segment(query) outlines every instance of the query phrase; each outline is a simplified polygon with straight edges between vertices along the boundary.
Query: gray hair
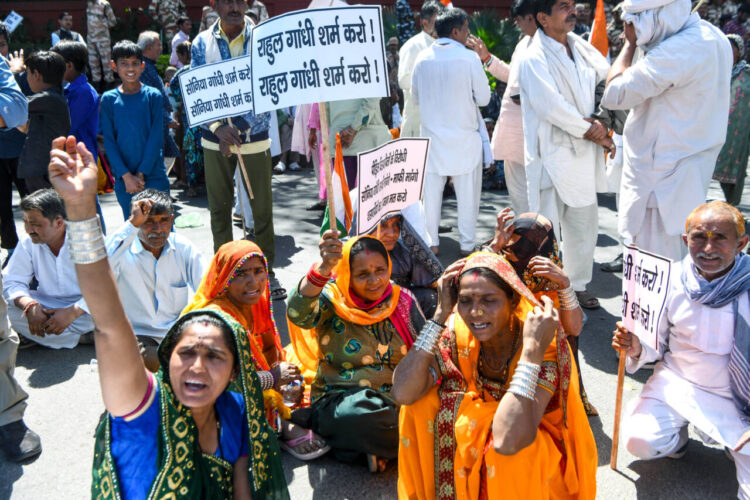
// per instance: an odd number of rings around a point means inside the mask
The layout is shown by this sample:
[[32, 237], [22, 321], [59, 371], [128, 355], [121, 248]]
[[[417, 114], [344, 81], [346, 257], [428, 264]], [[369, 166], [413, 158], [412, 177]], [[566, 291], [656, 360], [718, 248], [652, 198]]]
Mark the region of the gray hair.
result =
[[141, 49], [142, 51], [145, 50], [159, 40], [159, 34], [153, 31], [145, 31], [140, 33], [137, 40], [137, 44]]

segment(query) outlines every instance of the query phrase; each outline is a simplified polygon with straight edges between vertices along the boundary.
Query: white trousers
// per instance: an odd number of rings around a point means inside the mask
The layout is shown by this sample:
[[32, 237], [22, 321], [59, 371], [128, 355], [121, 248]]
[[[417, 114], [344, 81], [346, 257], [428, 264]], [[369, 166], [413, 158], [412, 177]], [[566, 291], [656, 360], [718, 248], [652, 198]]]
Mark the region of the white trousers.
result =
[[660, 255], [675, 261], [681, 260], [686, 254], [687, 250], [682, 240], [681, 235], [668, 235], [664, 227], [658, 208], [647, 208], [643, 224], [639, 232], [634, 237], [633, 244], [643, 250]]
[[587, 285], [592, 279], [594, 255], [598, 232], [598, 207], [596, 203], [583, 207], [572, 207], [565, 205], [558, 195], [554, 187], [540, 191], [540, 213], [551, 221], [556, 236], [561, 243], [563, 267], [568, 276], [575, 291], [585, 291]]
[[46, 347], [55, 349], [72, 348], [77, 347], [80, 335], [94, 331], [94, 322], [90, 315], [85, 313], [77, 318], [64, 332], [59, 335], [53, 335], [37, 336], [31, 334], [27, 319], [22, 316], [23, 310], [10, 303], [8, 306], [8, 316], [12, 327], [18, 334]]
[[504, 163], [505, 179], [513, 210], [516, 216], [520, 215], [529, 211], [528, 195], [526, 178], [525, 165], [521, 163], [517, 163], [506, 159]]
[[[460, 249], [464, 251], [472, 251], [476, 244], [476, 223], [478, 218], [481, 190], [482, 170], [480, 165], [472, 171], [464, 175], [451, 176], [457, 200], [457, 212]], [[430, 246], [439, 246], [439, 237], [438, 232], [441, 215], [443, 192], [448, 176], [441, 176], [436, 174], [426, 173], [424, 191], [424, 205], [426, 225], [426, 230], [428, 238], [426, 242]]]
[[[687, 441], [687, 426], [689, 422], [681, 416], [666, 403], [656, 399], [640, 397], [624, 422], [625, 440], [627, 450], [633, 455], [641, 459], [647, 460], [665, 457], [680, 449]], [[742, 500], [750, 500], [750, 456], [737, 453], [732, 451], [739, 485], [738, 498]]]

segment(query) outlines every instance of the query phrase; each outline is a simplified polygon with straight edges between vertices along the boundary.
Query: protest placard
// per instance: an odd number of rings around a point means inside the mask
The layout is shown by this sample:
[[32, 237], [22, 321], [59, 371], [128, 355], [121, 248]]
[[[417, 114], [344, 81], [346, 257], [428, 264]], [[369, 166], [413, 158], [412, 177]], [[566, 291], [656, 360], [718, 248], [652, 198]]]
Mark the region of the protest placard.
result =
[[382, 217], [389, 213], [395, 213], [422, 199], [426, 165], [429, 149], [429, 138], [405, 138], [391, 141], [375, 149], [358, 154], [358, 182], [359, 188], [358, 197], [357, 234], [367, 234], [375, 228]]
[[186, 71], [180, 75], [179, 80], [186, 114], [190, 128], [207, 122], [211, 122], [219, 119], [243, 114], [253, 110], [253, 100], [250, 82], [251, 76], [251, 57], [249, 55], [215, 63], [203, 65]]
[[346, 7], [300, 10], [271, 18], [254, 28], [252, 40], [252, 88], [254, 109], [256, 113], [299, 104], [362, 98], [389, 96], [389, 86], [383, 38], [381, 6], [354, 6]]
[[672, 263], [669, 259], [629, 246], [625, 246], [623, 254], [622, 307], [622, 321], [628, 330], [639, 337], [640, 342], [658, 351], [658, 343], [657, 330], [663, 313], [670, 281]]
[[6, 17], [4, 21], [9, 32], [11, 33], [22, 23], [23, 17], [15, 11], [11, 10], [9, 14]]

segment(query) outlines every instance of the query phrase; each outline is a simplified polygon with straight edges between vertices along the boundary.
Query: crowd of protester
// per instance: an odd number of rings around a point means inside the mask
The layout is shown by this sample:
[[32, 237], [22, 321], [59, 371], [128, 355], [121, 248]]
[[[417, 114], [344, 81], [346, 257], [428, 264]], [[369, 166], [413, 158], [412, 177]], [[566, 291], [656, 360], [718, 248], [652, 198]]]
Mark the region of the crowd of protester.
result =
[[[152, 0], [149, 11], [161, 28], [112, 44], [109, 31], [118, 21], [108, 0], [87, 0], [87, 38], [73, 30], [73, 17], [63, 12], [49, 46], [27, 54], [12, 50], [12, 33], [0, 22], [0, 239], [5, 253], [0, 289], [0, 448], [10, 460], [24, 461], [41, 453], [41, 438], [22, 421], [27, 395], [12, 376], [17, 350], [37, 345], [60, 350], [95, 343], [105, 412], [96, 433], [92, 497], [144, 498], [173, 492], [198, 497], [289, 498], [279, 453], [310, 461], [329, 452], [343, 462], [363, 461], [375, 473], [398, 461], [400, 498], [596, 498], [597, 448], [587, 417], [599, 414], [585, 392], [577, 350], [588, 310], [601, 307], [590, 291], [598, 232], [598, 193], [617, 192], [620, 240], [676, 262], [656, 347], [644, 345], [619, 323], [611, 341], [632, 371], [657, 361], [655, 372], [625, 419], [627, 449], [642, 460], [684, 455], [689, 422], [708, 443], [721, 443], [736, 465], [740, 499], [750, 500], [750, 261], [741, 204], [750, 146], [750, 75], [745, 59], [750, 38], [750, 4], [718, 0], [692, 5], [689, 0], [633, 0], [605, 6], [607, 51], [593, 45], [595, 5], [563, 0], [514, 0], [509, 16], [521, 32], [510, 61], [501, 61], [469, 28], [469, 16], [462, 9], [427, 0], [415, 14], [406, 0], [396, 0], [397, 34], [385, 43], [390, 96], [301, 105], [189, 127], [178, 79], [191, 68], [249, 54], [253, 26], [269, 18], [267, 8], [258, 0], [212, 0], [194, 25], [180, 0]], [[357, 155], [398, 137], [431, 137], [423, 201], [384, 218], [370, 235], [348, 235], [324, 225], [319, 243], [320, 258], [288, 293], [274, 274], [275, 240], [272, 176], [312, 170], [319, 190], [308, 211], [326, 211], [325, 165], [339, 152], [349, 191], [357, 190]], [[214, 257], [204, 256], [189, 239], [176, 232], [172, 190], [208, 200]], [[498, 212], [494, 236], [483, 244], [475, 231], [483, 189], [507, 190], [511, 207]], [[439, 259], [445, 196], [455, 195], [460, 259], [444, 269]], [[271, 304], [286, 298], [290, 345], [282, 345]], [[114, 192], [124, 217], [104, 221], [97, 193]], [[19, 238], [13, 214], [13, 184], [18, 192], [26, 237]], [[705, 203], [710, 179], [719, 181], [727, 201]], [[323, 154], [321, 116], [328, 116], [330, 159]], [[604, 271], [623, 271], [620, 257], [601, 266]], [[169, 67], [161, 74], [156, 65], [163, 52], [169, 53]], [[232, 241], [238, 218], [245, 238]]]

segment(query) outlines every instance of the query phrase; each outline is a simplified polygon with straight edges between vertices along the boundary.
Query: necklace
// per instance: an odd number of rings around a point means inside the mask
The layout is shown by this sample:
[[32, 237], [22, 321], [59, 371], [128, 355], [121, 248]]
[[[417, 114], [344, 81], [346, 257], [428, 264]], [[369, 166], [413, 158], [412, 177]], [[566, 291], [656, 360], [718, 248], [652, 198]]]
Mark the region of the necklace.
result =
[[498, 381], [505, 385], [508, 374], [509, 366], [517, 351], [520, 345], [521, 334], [520, 336], [517, 328], [514, 334], [513, 342], [511, 349], [510, 355], [504, 363], [498, 363], [497, 365], [493, 365], [484, 357], [484, 351], [480, 346], [479, 363], [479, 371], [482, 372], [499, 373]]

